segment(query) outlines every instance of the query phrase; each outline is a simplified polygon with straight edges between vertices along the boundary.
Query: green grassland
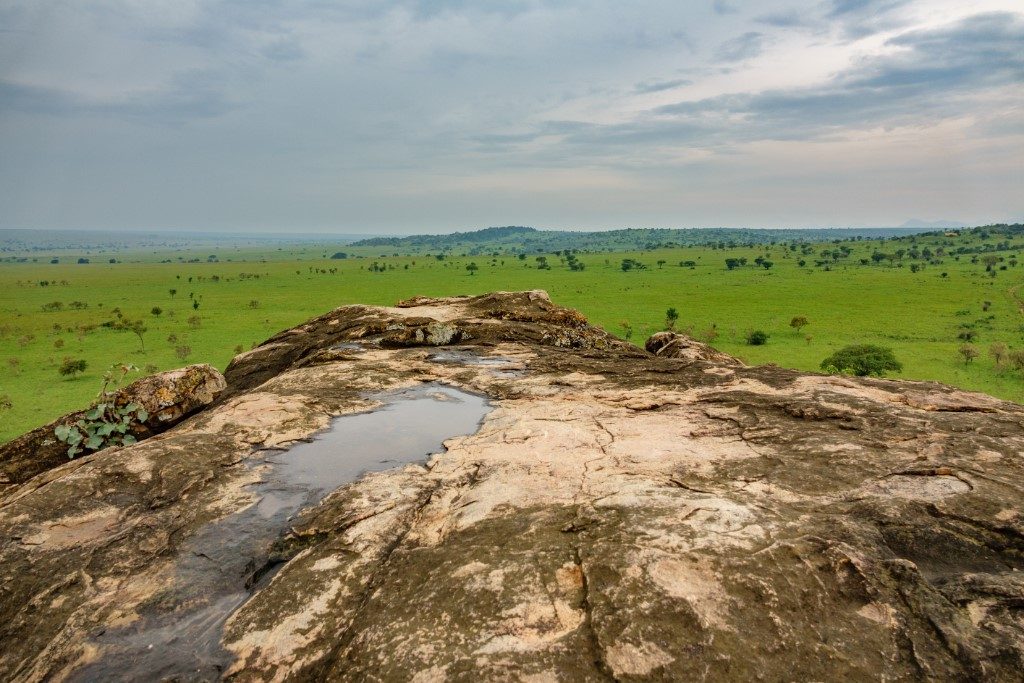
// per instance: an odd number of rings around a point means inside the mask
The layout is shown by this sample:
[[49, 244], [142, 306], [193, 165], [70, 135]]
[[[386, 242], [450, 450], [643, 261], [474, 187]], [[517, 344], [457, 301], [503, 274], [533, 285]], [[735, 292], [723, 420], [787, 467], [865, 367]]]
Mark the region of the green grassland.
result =
[[[850, 343], [874, 343], [890, 347], [905, 366], [899, 377], [936, 380], [1016, 401], [1024, 401], [1024, 379], [1019, 371], [997, 367], [985, 351], [998, 340], [1014, 348], [1024, 347], [1023, 265], [1016, 265], [1024, 234], [974, 231], [891, 239], [745, 246], [714, 245], [629, 252], [575, 253], [585, 270], [570, 270], [565, 254], [543, 253], [551, 269], [538, 268], [536, 252], [520, 258], [513, 245], [487, 255], [381, 255], [382, 248], [311, 245], [226, 248], [194, 250], [91, 252], [88, 264], [76, 264], [78, 253], [38, 253], [0, 263], [0, 398], [8, 396], [11, 406], [0, 410], [0, 442], [92, 400], [105, 370], [115, 363], [130, 363], [153, 372], [202, 361], [223, 369], [239, 347], [247, 349], [274, 333], [338, 306], [351, 303], [389, 304], [409, 296], [471, 294], [497, 290], [546, 289], [557, 303], [581, 310], [591, 321], [623, 337], [629, 324], [633, 342], [642, 344], [648, 335], [665, 327], [666, 308], [679, 310], [678, 328], [700, 337], [715, 329], [714, 346], [754, 364], [769, 363], [812, 371], [833, 351]], [[115, 318], [115, 307], [127, 318], [145, 320], [144, 352], [136, 335], [101, 326]], [[871, 260], [872, 253], [925, 249], [946, 251], [930, 258]], [[981, 356], [967, 365], [957, 353], [964, 330], [974, 333]], [[57, 374], [64, 357], [87, 359], [88, 370], [71, 380]], [[764, 346], [748, 346], [745, 334], [757, 328], [771, 335]], [[795, 315], [807, 316], [810, 324], [798, 333], [788, 324]], [[954, 255], [957, 247], [976, 250], [987, 244], [995, 252]], [[622, 259], [634, 259], [647, 267], [623, 271]], [[727, 270], [726, 258], [746, 258], [748, 264]], [[848, 257], [821, 256], [842, 246], [850, 250]], [[774, 263], [768, 270], [753, 263], [758, 256]], [[986, 254], [1002, 259], [987, 271]], [[327, 258], [338, 249], [348, 253], [347, 259]]]

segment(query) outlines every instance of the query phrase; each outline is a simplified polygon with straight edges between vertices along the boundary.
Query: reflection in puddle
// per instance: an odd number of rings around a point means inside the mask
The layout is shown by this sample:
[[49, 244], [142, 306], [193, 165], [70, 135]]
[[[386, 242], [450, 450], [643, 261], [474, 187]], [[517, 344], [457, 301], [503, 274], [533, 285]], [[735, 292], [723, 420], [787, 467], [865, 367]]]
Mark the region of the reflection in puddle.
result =
[[141, 619], [133, 625], [96, 634], [94, 644], [104, 647], [104, 657], [72, 673], [71, 680], [158, 680], [166, 678], [197, 680], [216, 679], [231, 662], [231, 655], [221, 648], [220, 639], [225, 621], [251, 594], [250, 585], [258, 582], [269, 561], [271, 546], [287, 528], [289, 520], [297, 511], [319, 502], [324, 496], [366, 472], [384, 470], [425, 459], [430, 454], [443, 451], [444, 439], [475, 433], [490, 407], [486, 398], [438, 384], [427, 384], [408, 390], [370, 397], [386, 403], [379, 411], [336, 417], [328, 430], [286, 451], [268, 452], [260, 464], [264, 470], [262, 479], [254, 488], [258, 503], [200, 529], [179, 551], [175, 585], [148, 606], [140, 608]]
[[491, 366], [498, 367], [511, 365], [513, 361], [507, 358], [479, 355], [468, 351], [451, 349], [437, 352], [430, 355], [429, 359], [436, 362], [461, 364], [475, 366]]
[[364, 351], [365, 349], [364, 345], [357, 342], [340, 342], [330, 347], [330, 350], [347, 351]]
[[434, 362], [458, 364], [462, 365], [493, 368], [489, 373], [493, 376], [499, 378], [511, 378], [525, 376], [525, 370], [515, 361], [509, 358], [479, 355], [469, 351], [457, 349], [448, 349], [431, 354], [428, 359]]

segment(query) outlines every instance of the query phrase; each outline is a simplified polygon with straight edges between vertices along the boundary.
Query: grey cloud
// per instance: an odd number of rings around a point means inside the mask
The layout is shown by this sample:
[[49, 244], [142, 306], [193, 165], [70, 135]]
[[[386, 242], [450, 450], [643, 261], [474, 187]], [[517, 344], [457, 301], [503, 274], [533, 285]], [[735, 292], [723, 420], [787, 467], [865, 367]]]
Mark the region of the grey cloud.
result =
[[893, 30], [906, 26], [906, 20], [902, 20], [894, 16], [894, 12], [910, 4], [912, 0], [832, 0], [826, 4], [826, 19], [837, 22], [842, 33], [849, 39], [858, 39], [883, 31]]
[[857, 13], [865, 13], [880, 14], [885, 13], [902, 6], [908, 4], [910, 0], [831, 0], [828, 15], [831, 17], [837, 17]]
[[158, 90], [135, 93], [115, 99], [98, 100], [85, 98], [72, 92], [5, 81], [0, 81], [0, 111], [59, 116], [111, 116], [161, 124], [176, 124], [195, 119], [212, 118], [222, 115], [233, 108], [223, 91], [221, 79], [215, 75], [201, 70], [178, 72], [167, 87]]
[[738, 10], [734, 4], [725, 0], [714, 0], [713, 4], [713, 8], [716, 13], [721, 15], [738, 13]]
[[980, 96], [990, 89], [1024, 82], [1024, 15], [994, 13], [972, 17], [953, 26], [933, 30], [908, 32], [889, 41], [890, 45], [906, 48], [903, 52], [867, 59], [820, 87], [725, 95], [702, 100], [681, 102], [656, 109], [657, 114], [687, 118], [738, 116], [745, 120], [743, 135], [755, 138], [788, 139], [794, 137], [813, 137], [838, 128], [864, 128], [913, 120], [918, 122], [933, 121], [970, 110], [974, 104], [972, 96]]
[[805, 27], [818, 25], [820, 22], [796, 10], [784, 11], [769, 13], [755, 17], [755, 21], [762, 24], [778, 28]]
[[720, 45], [715, 54], [718, 60], [728, 62], [735, 62], [753, 58], [759, 55], [763, 51], [765, 36], [759, 32], [747, 32]]
[[634, 92], [643, 94], [659, 92], [687, 85], [693, 84], [693, 81], [689, 79], [673, 79], [664, 81], [652, 80], [645, 81], [635, 84]]

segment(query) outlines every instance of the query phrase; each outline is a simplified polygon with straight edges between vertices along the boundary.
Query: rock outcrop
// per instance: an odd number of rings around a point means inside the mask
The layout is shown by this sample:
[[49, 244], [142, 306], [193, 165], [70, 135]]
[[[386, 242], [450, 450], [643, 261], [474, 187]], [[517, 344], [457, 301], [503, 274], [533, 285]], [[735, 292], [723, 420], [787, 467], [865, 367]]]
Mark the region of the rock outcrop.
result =
[[[226, 387], [225, 380], [219, 371], [207, 364], [196, 364], [185, 368], [159, 373], [142, 378], [115, 392], [107, 401], [119, 406], [135, 403], [141, 405], [147, 413], [147, 420], [132, 425], [131, 433], [137, 439], [141, 440], [170, 428], [189, 415], [211, 404]], [[10, 487], [23, 483], [32, 477], [68, 461], [68, 445], [55, 437], [55, 429], [61, 425], [71, 425], [83, 418], [86, 410], [68, 414], [48, 424], [33, 430], [5, 444], [0, 444], [0, 494]]]
[[[20, 681], [138, 678], [139, 666], [151, 666], [148, 678], [261, 680], [530, 680], [1019, 680], [1024, 655], [1024, 407], [936, 384], [822, 376], [769, 367], [748, 367], [716, 352], [651, 354], [616, 339], [536, 292], [407, 301], [394, 308], [346, 306], [279, 335], [234, 359], [225, 373], [229, 387], [218, 401], [157, 437], [62, 464], [0, 493], [0, 679]], [[475, 433], [452, 438], [425, 462], [364, 475], [283, 521], [280, 533], [246, 547], [240, 520], [278, 519], [279, 497], [262, 485], [295, 445], [351, 415], [381, 407], [391, 392], [435, 382], [487, 397], [491, 408]], [[229, 601], [206, 589], [207, 573], [243, 591]], [[134, 657], [135, 652], [178, 653], [191, 647], [195, 657]], [[674, 337], [655, 347], [693, 348]]]
[[708, 344], [700, 342], [680, 333], [668, 331], [654, 333], [645, 343], [646, 350], [654, 355], [669, 358], [678, 358], [709, 361], [725, 366], [732, 366], [743, 365], [738, 359], [717, 350]]

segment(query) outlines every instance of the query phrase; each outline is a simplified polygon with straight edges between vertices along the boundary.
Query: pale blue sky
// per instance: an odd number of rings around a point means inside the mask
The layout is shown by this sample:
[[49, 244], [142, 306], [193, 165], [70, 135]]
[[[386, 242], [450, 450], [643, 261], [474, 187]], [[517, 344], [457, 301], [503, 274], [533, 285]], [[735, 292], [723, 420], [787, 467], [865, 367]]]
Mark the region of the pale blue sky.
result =
[[437, 232], [507, 224], [576, 229], [635, 227], [896, 225], [912, 218], [976, 223], [1024, 219], [1024, 10], [1018, 0], [631, 1], [554, 0], [330, 2], [326, 0], [0, 0], [0, 227], [378, 232]]

